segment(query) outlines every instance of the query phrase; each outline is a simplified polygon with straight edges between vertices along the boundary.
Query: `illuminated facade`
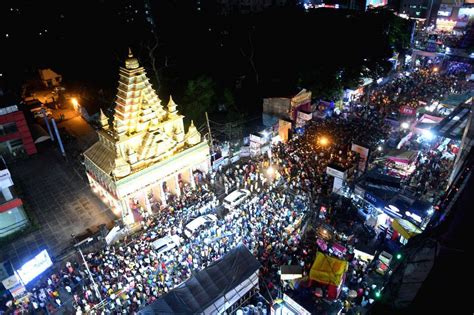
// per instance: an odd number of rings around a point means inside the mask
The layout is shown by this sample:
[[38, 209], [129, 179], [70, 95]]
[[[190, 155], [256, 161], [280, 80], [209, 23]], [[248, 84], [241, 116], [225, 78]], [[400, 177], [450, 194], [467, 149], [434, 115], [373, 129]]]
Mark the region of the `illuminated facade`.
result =
[[178, 113], [177, 105], [171, 97], [165, 109], [161, 104], [161, 101], [147, 78], [144, 68], [140, 66], [137, 59], [130, 53], [125, 63], [125, 67], [121, 67], [119, 73], [120, 77], [114, 115], [111, 123], [102, 111], [100, 118], [102, 128], [98, 132], [99, 141], [92, 145], [84, 154], [87, 177], [94, 192], [118, 214], [121, 214], [124, 222], [130, 224], [137, 220], [136, 207], [151, 211], [150, 199], [156, 200], [165, 205], [170, 194], [178, 196], [182, 193], [182, 187], [187, 184], [194, 188], [195, 182], [195, 172], [206, 173], [210, 166], [209, 147], [192, 122], [187, 132], [185, 132], [183, 121], [184, 116]]

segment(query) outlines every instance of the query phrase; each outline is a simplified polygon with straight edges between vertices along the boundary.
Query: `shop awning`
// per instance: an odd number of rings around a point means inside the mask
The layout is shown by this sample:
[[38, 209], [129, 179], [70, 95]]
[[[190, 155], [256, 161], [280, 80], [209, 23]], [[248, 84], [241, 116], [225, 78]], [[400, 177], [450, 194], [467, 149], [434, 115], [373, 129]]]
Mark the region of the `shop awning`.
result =
[[318, 282], [324, 284], [338, 286], [341, 284], [344, 274], [348, 268], [348, 262], [343, 260], [337, 259], [324, 254], [322, 252], [318, 252], [312, 267], [310, 271], [310, 279]]
[[421, 229], [416, 226], [410, 222], [404, 219], [396, 219], [392, 221], [392, 228], [396, 231], [406, 239], [409, 239], [414, 236], [421, 233]]
[[245, 296], [253, 287], [258, 286], [258, 271], [260, 267], [260, 263], [245, 246], [242, 244], [231, 250], [219, 260], [213, 263], [206, 268], [196, 273], [190, 278], [159, 298], [151, 304], [141, 310], [138, 314], [144, 315], [153, 314], [218, 314], [223, 312], [238, 300]]
[[396, 162], [408, 164], [413, 162], [417, 157], [418, 156], [418, 152], [414, 150], [390, 150], [386, 156], [387, 159]]

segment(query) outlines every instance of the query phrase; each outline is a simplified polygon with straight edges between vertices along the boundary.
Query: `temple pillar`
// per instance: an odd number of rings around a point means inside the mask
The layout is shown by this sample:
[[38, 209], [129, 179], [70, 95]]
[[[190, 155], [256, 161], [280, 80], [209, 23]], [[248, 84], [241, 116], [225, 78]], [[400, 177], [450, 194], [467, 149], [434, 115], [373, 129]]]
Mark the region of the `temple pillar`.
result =
[[125, 197], [120, 200], [120, 204], [122, 209], [122, 220], [125, 225], [130, 225], [134, 223], [134, 217], [129, 205], [129, 198], [127, 197]]
[[145, 198], [145, 206], [146, 210], [150, 213], [148, 214], [152, 214], [152, 210], [150, 201], [148, 196], [149, 194], [148, 192], [144, 191], [143, 191]]
[[179, 175], [177, 172], [174, 176], [175, 186], [175, 192], [177, 197], [180, 197], [181, 193], [181, 190], [179, 184]]
[[166, 196], [166, 195], [163, 189], [163, 184], [165, 181], [166, 180], [161, 180], [159, 186], [159, 190], [160, 194], [161, 202], [163, 205], [167, 205]]
[[193, 190], [194, 188], [195, 190], [195, 184], [194, 175], [192, 169], [193, 168], [189, 168], [189, 170], [188, 170], [190, 175], [189, 178], [190, 178], [189, 182]]

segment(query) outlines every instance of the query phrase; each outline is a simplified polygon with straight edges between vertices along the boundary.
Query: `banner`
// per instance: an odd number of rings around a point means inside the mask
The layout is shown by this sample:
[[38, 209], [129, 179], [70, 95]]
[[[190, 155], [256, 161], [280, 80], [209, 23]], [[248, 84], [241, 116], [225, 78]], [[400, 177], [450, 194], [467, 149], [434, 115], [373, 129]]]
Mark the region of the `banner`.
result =
[[278, 134], [282, 142], [285, 143], [288, 141], [289, 137], [289, 130], [291, 130], [291, 122], [290, 122], [283, 120], [280, 119], [279, 121], [278, 128]]
[[265, 139], [263, 139], [263, 138], [256, 135], [250, 134], [249, 138], [250, 142], [254, 142], [260, 144], [261, 144], [265, 143]]
[[334, 179], [333, 188], [332, 192], [335, 193], [339, 194], [340, 191], [343, 186], [343, 179], [336, 177]]
[[417, 111], [416, 109], [409, 106], [403, 106], [400, 108], [400, 112], [401, 114], [415, 116]]
[[13, 275], [3, 280], [2, 283], [5, 288], [5, 289], [9, 290], [13, 297], [16, 298], [23, 295], [23, 294], [26, 290], [24, 286], [21, 283], [16, 275]]
[[24, 264], [21, 268], [16, 271], [20, 277], [20, 278], [25, 285], [28, 283], [47, 269], [52, 266], [52, 262], [46, 250], [43, 250], [36, 256], [31, 260]]
[[111, 230], [107, 235], [105, 238], [107, 245], [110, 245], [115, 239], [120, 229], [120, 227], [118, 226], [114, 226]]
[[312, 94], [311, 91], [308, 91], [304, 89], [291, 99], [291, 101], [290, 118], [295, 121], [297, 118], [297, 111], [301, 110], [309, 112], [311, 109], [311, 98]]
[[359, 153], [360, 157], [359, 166], [359, 170], [363, 172], [365, 171], [367, 161], [369, 153], [369, 149], [359, 145], [353, 143], [351, 149], [351, 151], [353, 151], [357, 153]]
[[242, 146], [240, 150], [240, 156], [243, 157], [249, 157], [250, 155], [250, 147], [248, 146]]
[[346, 173], [342, 171], [335, 169], [331, 167], [327, 166], [326, 172], [327, 174], [336, 177], [334, 178], [339, 178], [343, 180], [346, 178]]
[[296, 127], [301, 127], [305, 125], [306, 125], [307, 121], [310, 121], [312, 118], [312, 113], [306, 113], [301, 111], [297, 111], [296, 123]]

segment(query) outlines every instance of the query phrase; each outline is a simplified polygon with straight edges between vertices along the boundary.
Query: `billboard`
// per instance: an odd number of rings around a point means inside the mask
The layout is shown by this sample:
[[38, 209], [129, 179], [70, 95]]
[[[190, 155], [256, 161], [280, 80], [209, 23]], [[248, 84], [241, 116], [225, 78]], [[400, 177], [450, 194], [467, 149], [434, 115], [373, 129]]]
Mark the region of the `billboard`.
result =
[[21, 280], [25, 285], [35, 278], [47, 269], [52, 266], [52, 262], [46, 250], [43, 250], [36, 256], [32, 259], [26, 263], [19, 269], [17, 270], [18, 276], [19, 274]]
[[25, 287], [23, 286], [15, 274], [3, 280], [2, 283], [5, 288], [5, 289], [9, 290], [13, 297], [17, 299], [23, 295], [26, 291]]
[[365, 171], [367, 161], [369, 153], [369, 149], [359, 145], [353, 143], [351, 148], [351, 152], [352, 151], [359, 153], [360, 157], [359, 166], [359, 170], [363, 172], [364, 171]]
[[290, 102], [290, 117], [294, 122], [297, 118], [297, 112], [300, 111], [310, 112], [311, 110], [311, 102], [312, 92], [305, 89], [302, 89], [299, 93], [292, 98]]
[[329, 166], [327, 166], [326, 172], [327, 174], [343, 180], [346, 178], [346, 173], [342, 171], [341, 171]]
[[416, 108], [415, 108], [408, 106], [401, 106], [399, 112], [404, 115], [408, 115], [412, 116], [416, 115], [417, 111]]
[[279, 121], [278, 130], [278, 134], [282, 142], [285, 143], [288, 141], [289, 137], [289, 131], [291, 128], [291, 122], [290, 122], [283, 120], [280, 119]]
[[366, 3], [366, 8], [370, 6], [371, 7], [379, 7], [384, 6], [388, 4], [388, 0], [367, 0]]
[[305, 125], [306, 123], [312, 119], [312, 113], [306, 113], [301, 111], [297, 111], [296, 127], [301, 127]]

